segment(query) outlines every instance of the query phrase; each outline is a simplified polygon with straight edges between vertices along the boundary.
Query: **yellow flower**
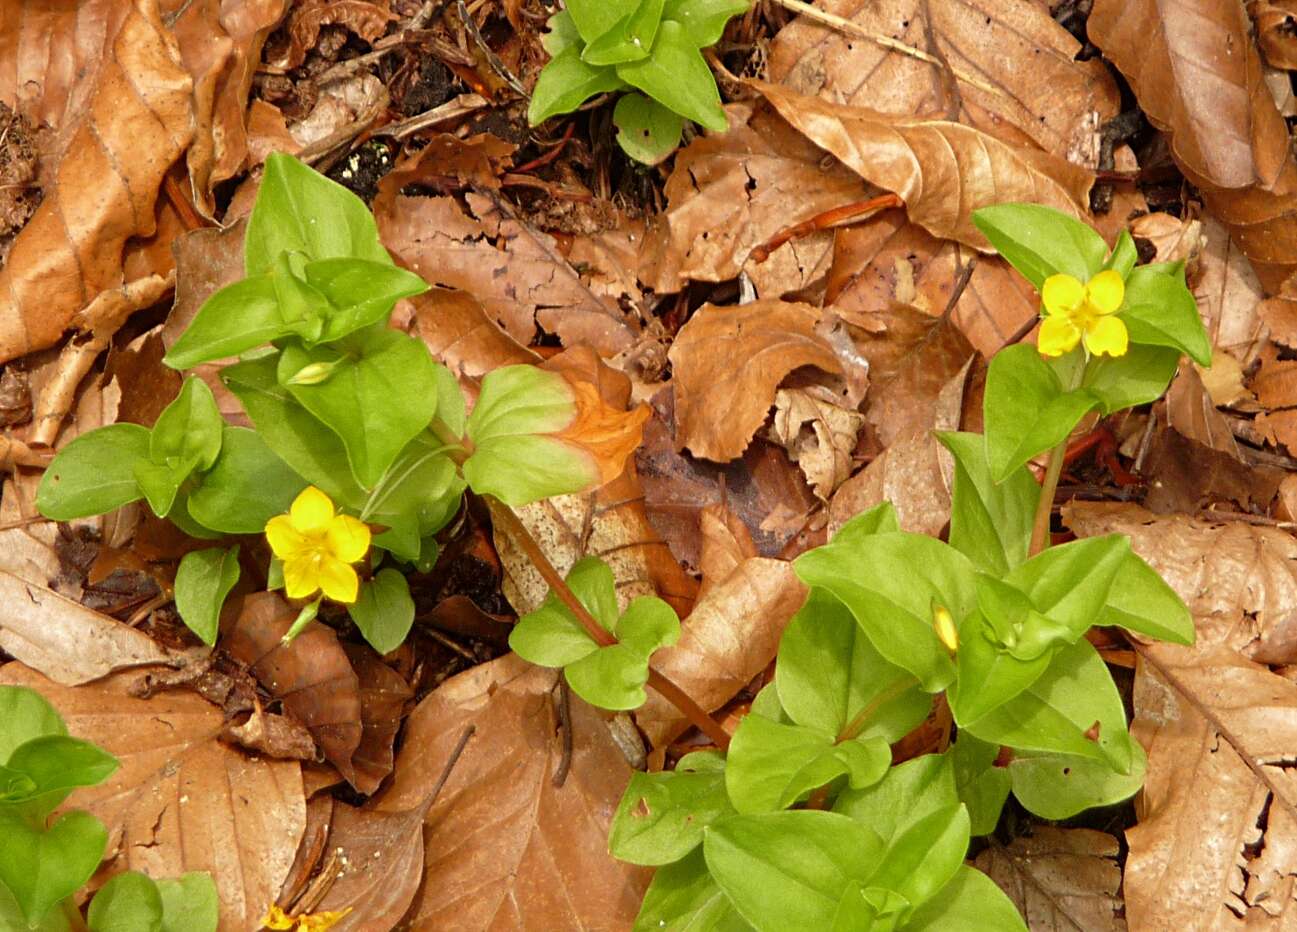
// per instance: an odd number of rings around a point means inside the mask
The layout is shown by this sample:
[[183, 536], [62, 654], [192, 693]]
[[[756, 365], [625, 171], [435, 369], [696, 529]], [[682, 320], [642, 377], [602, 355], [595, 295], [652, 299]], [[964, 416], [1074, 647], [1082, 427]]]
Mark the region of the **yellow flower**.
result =
[[280, 907], [272, 904], [266, 915], [261, 921], [263, 927], [273, 930], [291, 930], [296, 928], [297, 932], [323, 932], [338, 922], [352, 911], [351, 907], [338, 911], [324, 911], [312, 914], [300, 914], [292, 917]]
[[261, 920], [261, 926], [273, 930], [290, 930], [295, 923], [294, 919], [290, 916], [278, 905], [272, 904], [267, 913]]
[[325, 493], [309, 485], [295, 499], [288, 514], [275, 516], [268, 521], [264, 532], [275, 555], [282, 560], [286, 594], [293, 599], [306, 598], [321, 590], [328, 598], [345, 603], [355, 602], [359, 581], [355, 569], [350, 565], [364, 558], [370, 546], [370, 529], [354, 517], [336, 514], [333, 503]]
[[1046, 279], [1040, 292], [1047, 316], [1041, 325], [1038, 340], [1038, 351], [1044, 355], [1058, 356], [1071, 350], [1083, 339], [1086, 351], [1096, 355], [1122, 356], [1129, 346], [1126, 325], [1115, 314], [1124, 302], [1124, 281], [1116, 270], [1104, 270], [1083, 284], [1071, 275], [1055, 274]]

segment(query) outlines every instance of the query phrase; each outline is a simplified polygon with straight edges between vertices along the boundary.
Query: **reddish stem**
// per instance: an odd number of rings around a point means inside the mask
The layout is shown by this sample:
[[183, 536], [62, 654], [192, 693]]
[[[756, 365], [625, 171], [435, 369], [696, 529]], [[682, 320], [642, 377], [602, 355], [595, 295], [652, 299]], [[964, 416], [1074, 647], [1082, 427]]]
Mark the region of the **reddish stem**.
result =
[[890, 193], [872, 199], [840, 206], [821, 213], [799, 223], [781, 230], [766, 242], [755, 247], [749, 257], [756, 263], [764, 262], [774, 250], [792, 238], [854, 222], [879, 210], [903, 206], [904, 202], [897, 194]]

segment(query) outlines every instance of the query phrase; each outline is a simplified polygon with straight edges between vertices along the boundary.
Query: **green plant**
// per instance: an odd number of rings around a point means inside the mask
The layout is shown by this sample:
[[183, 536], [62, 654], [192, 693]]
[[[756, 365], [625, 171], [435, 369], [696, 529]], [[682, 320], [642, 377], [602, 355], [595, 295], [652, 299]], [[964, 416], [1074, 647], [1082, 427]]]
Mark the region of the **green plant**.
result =
[[[45, 517], [65, 521], [97, 514], [140, 500], [192, 537], [217, 540], [266, 532], [273, 554], [266, 571], [268, 583], [305, 602], [293, 634], [315, 617], [324, 596], [344, 604], [364, 637], [382, 653], [401, 644], [415, 615], [402, 567], [430, 568], [438, 553], [436, 534], [457, 514], [466, 487], [513, 505], [598, 485], [634, 447], [642, 415], [602, 409], [596, 394], [554, 371], [519, 364], [488, 373], [471, 417], [454, 376], [432, 357], [422, 342], [386, 326], [395, 301], [427, 290], [421, 278], [395, 266], [379, 242], [372, 214], [356, 196], [288, 156], [272, 154], [246, 231], [245, 277], [211, 295], [164, 360], [177, 369], [239, 355], [220, 378], [241, 402], [256, 429], [228, 426], [207, 383], [192, 375], [151, 428], [122, 422], [78, 436], [57, 454], [40, 483], [36, 503]], [[184, 622], [208, 645], [215, 643], [221, 606], [241, 575], [240, 559], [263, 550], [224, 544], [186, 554], [176, 572], [175, 602]], [[581, 445], [580, 426], [592, 418], [627, 439], [595, 452]]]
[[90, 813], [80, 810], [66, 811], [51, 821], [52, 815], [75, 789], [99, 784], [117, 770], [118, 760], [92, 743], [69, 737], [61, 716], [39, 693], [24, 687], [0, 686], [0, 801], [0, 927], [55, 932], [88, 928], [94, 932], [181, 932], [202, 932], [217, 929], [218, 910], [215, 886], [208, 874], [195, 872], [173, 880], [154, 881], [141, 872], [129, 871], [115, 875], [95, 894], [84, 921], [72, 897], [99, 867], [109, 837], [104, 825]]
[[687, 119], [715, 131], [724, 131], [728, 125], [713, 75], [700, 50], [719, 41], [727, 20], [749, 9], [749, 0], [567, 0], [564, 10], [551, 17], [544, 44], [551, 57], [537, 81], [528, 110], [528, 121], [534, 126], [553, 116], [575, 110], [588, 99], [602, 93], [628, 91], [618, 101], [613, 114], [618, 143], [630, 157], [650, 165], [661, 161], [677, 147]]
[[[793, 566], [811, 594], [782, 636], [774, 675], [723, 750], [689, 754], [670, 772], [634, 775], [612, 824], [609, 849], [622, 860], [658, 867], [635, 928], [1023, 929], [1022, 920], [994, 883], [963, 863], [970, 836], [992, 831], [1009, 792], [1041, 818], [1056, 820], [1127, 798], [1142, 784], [1146, 755], [1127, 729], [1123, 705], [1110, 673], [1084, 635], [1095, 624], [1188, 645], [1194, 638], [1192, 619], [1182, 602], [1119, 534], [1048, 546], [1049, 523], [1067, 436], [1092, 409], [1107, 414], [1160, 397], [1184, 352], [1206, 364], [1211, 350], [1179, 265], [1135, 266], [1134, 244], [1124, 233], [1111, 253], [1094, 230], [1058, 212], [1032, 205], [1005, 205], [976, 212], [977, 227], [1045, 296], [1041, 344], [1012, 346], [991, 359], [984, 402], [985, 434], [940, 434], [956, 465], [948, 541], [902, 531], [888, 503], [849, 520], [828, 544], [801, 555]], [[640, 697], [652, 651], [674, 640], [677, 622], [633, 604], [619, 617], [608, 569], [588, 560], [578, 565], [543, 607], [520, 620], [509, 641], [517, 653], [538, 663], [564, 667], [570, 685], [589, 702], [623, 710]], [[937, 693], [944, 693], [958, 731], [953, 746], [892, 767], [891, 745], [925, 718]], [[1025, 463], [1048, 450], [1048, 464], [1039, 486]]]

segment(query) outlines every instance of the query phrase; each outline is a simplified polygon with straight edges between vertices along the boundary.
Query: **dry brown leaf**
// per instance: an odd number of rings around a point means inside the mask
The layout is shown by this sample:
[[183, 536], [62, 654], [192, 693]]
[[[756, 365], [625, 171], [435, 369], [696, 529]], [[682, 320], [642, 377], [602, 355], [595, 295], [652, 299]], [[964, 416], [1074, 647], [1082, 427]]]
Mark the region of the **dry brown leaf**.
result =
[[775, 410], [770, 430], [771, 438], [786, 450], [793, 462], [797, 463], [820, 499], [826, 502], [851, 473], [852, 456], [864, 418], [861, 414], [844, 406], [831, 392], [819, 386], [806, 388], [779, 389], [775, 396]]
[[1166, 394], [1167, 423], [1185, 437], [1241, 460], [1239, 449], [1228, 422], [1216, 407], [1217, 403], [1204, 382], [1199, 367], [1188, 361], [1182, 361], [1178, 372]]
[[1249, 0], [1247, 8], [1256, 28], [1258, 44], [1268, 64], [1276, 68], [1289, 69], [1297, 68], [1297, 36], [1294, 32], [1294, 25], [1297, 21], [1297, 5], [1291, 0]]
[[[759, 557], [742, 562], [723, 582], [711, 587], [683, 624], [679, 642], [654, 654], [653, 666], [709, 712], [720, 708], [773, 660], [784, 627], [805, 600], [806, 588], [795, 576], [791, 563]], [[688, 728], [688, 723], [675, 707], [650, 690], [647, 702], [635, 714], [635, 719], [653, 747], [662, 747]]]
[[[1098, 167], [1098, 128], [1118, 113], [1120, 100], [1116, 86], [1099, 60], [1077, 61], [1081, 45], [1051, 17], [1047, 6], [1026, 0], [830, 0], [818, 9], [848, 19], [867, 32], [889, 37], [943, 57], [954, 70], [978, 77], [982, 88], [931, 64], [802, 17], [783, 28], [770, 45], [770, 78], [799, 92], [896, 116], [945, 115], [1013, 144], [1029, 143], [1081, 165]], [[959, 100], [948, 100], [948, 81], [957, 84]]]
[[843, 375], [845, 368], [818, 326], [825, 317], [822, 311], [809, 305], [767, 299], [736, 307], [701, 306], [679, 332], [669, 354], [673, 369], [677, 449], [688, 448], [692, 455], [726, 463], [741, 456], [769, 412], [778, 386], [793, 370], [810, 365], [828, 373]]
[[355, 932], [395, 928], [407, 911], [423, 879], [424, 867], [424, 825], [429, 799], [407, 810], [395, 812], [367, 811], [339, 802], [333, 806], [328, 833], [322, 848], [341, 865], [341, 870], [323, 898], [313, 907], [312, 912], [351, 910], [346, 916], [330, 927], [338, 932]]
[[[408, 267], [433, 284], [466, 290], [482, 302], [488, 315], [521, 345], [529, 345], [537, 337], [537, 323], [569, 343], [586, 342], [604, 355], [612, 355], [633, 345], [639, 330], [615, 302], [594, 293], [558, 251], [553, 238], [501, 212], [504, 202], [471, 192], [467, 197], [470, 214], [461, 209], [453, 198], [394, 196], [389, 210], [380, 200], [375, 202], [376, 216], [384, 244]], [[568, 339], [578, 333], [581, 340]]]
[[277, 68], [292, 69], [302, 65], [308, 51], [314, 47], [322, 27], [331, 24], [342, 25], [365, 41], [371, 44], [385, 33], [388, 24], [396, 18], [385, 0], [374, 2], [367, 0], [307, 0], [295, 6], [286, 26], [290, 42], [283, 55], [269, 62]]
[[1185, 515], [1157, 516], [1133, 504], [1074, 501], [1063, 508], [1064, 523], [1081, 538], [1110, 533], [1129, 534], [1133, 549], [1151, 565], [1181, 597], [1195, 616], [1235, 616], [1243, 612], [1253, 622], [1240, 634], [1245, 655], [1258, 662], [1288, 663], [1297, 658], [1297, 539], [1279, 529], [1233, 521], [1213, 522], [1205, 517], [1196, 519]]
[[972, 210], [998, 203], [1025, 202], [1039, 203], [1085, 219], [1093, 173], [1039, 149], [1010, 145], [971, 127], [940, 120], [890, 116], [867, 109], [832, 103], [763, 81], [753, 84], [787, 121], [870, 183], [903, 198], [909, 218], [936, 237], [953, 239], [986, 253], [992, 249], [970, 220]]
[[780, 118], [762, 107], [745, 122], [745, 115], [731, 108], [732, 129], [726, 134], [701, 137], [676, 154], [673, 171], [665, 186], [668, 208], [652, 220], [644, 238], [639, 273], [642, 282], [660, 293], [677, 292], [690, 280], [717, 282], [733, 279], [745, 268], [758, 279], [759, 293], [769, 298], [805, 285], [826, 258], [831, 239], [816, 246], [805, 240], [795, 240], [780, 247], [761, 265], [747, 263], [750, 252], [782, 230], [828, 210], [868, 198], [873, 190], [852, 172], [826, 155]]
[[342, 645], [359, 682], [362, 732], [360, 742], [351, 756], [351, 763], [357, 774], [358, 783], [363, 792], [372, 793], [391, 772], [394, 760], [394, 743], [407, 708], [414, 694], [406, 680], [395, 670], [386, 664], [369, 645], [348, 643]]
[[1163, 212], [1154, 212], [1137, 217], [1129, 223], [1129, 231], [1136, 240], [1145, 240], [1154, 247], [1155, 253], [1150, 261], [1165, 262], [1183, 261], [1194, 266], [1204, 244], [1203, 221], [1190, 217], [1182, 218]]
[[1297, 876], [1297, 779], [1287, 765], [1297, 744], [1297, 686], [1219, 645], [1196, 650], [1165, 644], [1143, 645], [1135, 680], [1133, 733], [1149, 751], [1148, 775], [1136, 809], [1140, 823], [1126, 831], [1129, 847], [1124, 884], [1128, 920], [1132, 929], [1241, 929], [1258, 925], [1287, 929], [1294, 921], [1293, 883]]
[[994, 880], [1014, 902], [1032, 932], [1125, 932], [1127, 925], [1121, 915], [1123, 905], [1119, 891], [1123, 875], [1117, 861], [1119, 846], [1117, 839], [1107, 833], [1081, 828], [1066, 829], [1045, 825], [1032, 826], [1031, 834], [1016, 838], [1006, 847], [990, 836], [990, 846], [975, 858], [974, 864]]
[[949, 488], [943, 477], [940, 459], [942, 447], [931, 433], [917, 433], [896, 440], [862, 470], [841, 486], [830, 503], [828, 533], [831, 537], [852, 517], [885, 501], [893, 504], [901, 530], [938, 536], [949, 520], [951, 499]]
[[69, 802], [98, 816], [109, 829], [108, 871], [140, 870], [156, 878], [176, 877], [188, 871], [210, 871], [217, 887], [222, 929], [255, 929], [286, 877], [306, 823], [300, 766], [297, 761], [276, 761], [249, 756], [216, 740], [224, 723], [222, 711], [191, 692], [165, 692], [146, 700], [129, 696], [130, 675], [121, 674], [89, 686], [60, 687], [17, 662], [0, 669], [0, 682], [36, 689], [60, 712], [73, 736], [91, 741], [118, 758], [121, 766], [105, 783], [78, 791]]
[[[191, 80], [179, 63], [174, 39], [162, 24], [155, 0], [129, 4], [111, 39], [105, 39], [102, 64], [95, 74], [93, 91], [87, 94], [83, 118], [67, 120], [75, 125], [54, 179], [46, 186], [41, 206], [13, 243], [6, 265], [0, 272], [0, 362], [55, 343], [76, 315], [104, 291], [124, 287], [123, 252], [129, 238], [150, 236], [155, 230], [154, 206], [163, 175], [191, 140]], [[8, 4], [11, 27], [0, 31], [18, 40], [39, 16], [35, 6]], [[0, 63], [11, 57], [0, 49]]]
[[1190, 278], [1190, 285], [1213, 345], [1232, 355], [1245, 367], [1251, 364], [1265, 344], [1265, 332], [1259, 314], [1262, 292], [1261, 283], [1239, 244], [1226, 228], [1212, 217], [1203, 219], [1203, 246], [1197, 266]]
[[1183, 436], [1176, 430], [1163, 428], [1154, 432], [1140, 471], [1151, 479], [1150, 488], [1143, 504], [1152, 512], [1166, 514], [1185, 512], [1193, 513], [1214, 503], [1231, 503], [1246, 512], [1265, 512], [1274, 499], [1285, 473], [1279, 469], [1262, 465], [1249, 465], [1230, 455]]
[[[825, 299], [849, 321], [857, 313], [869, 313], [891, 303], [910, 304], [932, 317], [943, 314], [964, 265], [970, 260], [973, 251], [955, 242], [938, 239], [908, 220], [903, 210], [888, 211], [863, 224], [839, 231], [835, 243], [833, 264], [829, 274]], [[1031, 285], [999, 256], [980, 256], [968, 282], [951, 314], [954, 321], [972, 346], [988, 358], [1004, 346], [1039, 312], [1039, 298]]]
[[271, 695], [280, 700], [286, 713], [307, 727], [327, 759], [360, 793], [373, 793], [384, 774], [375, 775], [371, 769], [357, 770], [353, 758], [361, 742], [363, 729], [360, 682], [332, 628], [320, 623], [311, 624], [287, 646], [281, 640], [299, 613], [276, 592], [259, 592], [246, 597], [234, 625], [222, 634], [221, 648], [246, 668]]
[[724, 581], [745, 561], [758, 555], [749, 531], [739, 516], [722, 502], [702, 507], [699, 516], [701, 541], [700, 570], [702, 581], [699, 591], [699, 599], [704, 598], [711, 587]]
[[503, 365], [540, 362], [540, 357], [517, 342], [491, 320], [478, 300], [466, 291], [436, 288], [412, 299], [415, 310], [415, 329], [433, 354], [460, 376], [478, 377]]
[[73, 686], [93, 681], [116, 671], [152, 664], [177, 666], [184, 662], [184, 654], [167, 649], [144, 633], [47, 589], [0, 569], [0, 604], [7, 606], [0, 616], [0, 648], [61, 685]]
[[649, 879], [648, 871], [618, 861], [607, 854], [607, 827], [631, 772], [600, 716], [575, 696], [571, 701], [573, 750], [570, 770], [561, 788], [552, 783], [563, 754], [553, 697], [556, 674], [509, 655], [451, 678], [420, 703], [408, 720], [405, 744], [397, 762], [392, 785], [369, 808], [386, 813], [409, 811], [426, 800], [466, 726], [476, 730], [428, 814], [423, 839], [426, 853], [423, 882], [406, 920], [411, 930], [496, 928], [513, 930], [610, 929], [630, 927]]

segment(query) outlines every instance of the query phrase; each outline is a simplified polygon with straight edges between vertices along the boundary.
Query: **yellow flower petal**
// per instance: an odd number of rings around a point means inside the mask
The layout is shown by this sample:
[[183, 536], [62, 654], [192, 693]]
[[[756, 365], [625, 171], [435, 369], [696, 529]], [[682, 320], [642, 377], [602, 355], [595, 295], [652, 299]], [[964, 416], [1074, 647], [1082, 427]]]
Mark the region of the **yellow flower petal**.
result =
[[1128, 348], [1128, 333], [1124, 322], [1116, 317], [1107, 316], [1096, 319], [1092, 325], [1087, 328], [1084, 338], [1086, 349], [1094, 355], [1108, 354], [1114, 357], [1124, 355]]
[[290, 513], [294, 527], [302, 533], [325, 530], [334, 517], [335, 513], [332, 501], [326, 494], [313, 486], [307, 486], [297, 497], [292, 504]]
[[288, 597], [294, 599], [306, 598], [321, 588], [321, 578], [320, 566], [323, 561], [316, 553], [301, 557], [285, 560], [283, 566], [285, 592]]
[[347, 515], [339, 515], [330, 522], [327, 533], [328, 548], [334, 556], [346, 563], [355, 563], [364, 557], [370, 545], [371, 534], [367, 525], [355, 518]]
[[357, 597], [359, 581], [356, 572], [352, 566], [326, 554], [320, 561], [317, 576], [318, 583], [326, 597], [341, 603], [354, 603]]
[[266, 525], [265, 534], [274, 554], [282, 560], [290, 559], [308, 545], [304, 537], [294, 526], [289, 515], [277, 515], [269, 520]]
[[338, 911], [323, 911], [312, 914], [304, 914], [297, 917], [299, 923], [297, 932], [324, 932], [340, 921], [352, 911], [352, 907]]
[[1042, 321], [1037, 339], [1038, 351], [1047, 356], [1059, 356], [1073, 349], [1081, 339], [1081, 333], [1067, 316], [1051, 316]]
[[272, 930], [291, 930], [296, 920], [288, 915], [283, 909], [273, 903], [269, 908], [267, 914], [261, 920], [261, 925]]
[[1041, 291], [1042, 302], [1050, 315], [1065, 315], [1077, 308], [1086, 299], [1086, 290], [1079, 280], [1070, 275], [1060, 273], [1051, 276], [1044, 281]]
[[1089, 280], [1085, 288], [1087, 302], [1099, 314], [1112, 314], [1120, 308], [1124, 300], [1124, 281], [1116, 270], [1104, 270]]

